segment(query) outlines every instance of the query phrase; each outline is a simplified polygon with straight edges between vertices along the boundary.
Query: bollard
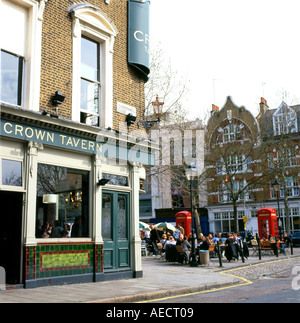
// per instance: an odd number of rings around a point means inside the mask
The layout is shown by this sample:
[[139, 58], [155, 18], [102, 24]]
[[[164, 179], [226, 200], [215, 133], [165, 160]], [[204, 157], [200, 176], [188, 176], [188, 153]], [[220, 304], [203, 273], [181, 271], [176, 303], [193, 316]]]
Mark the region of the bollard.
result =
[[291, 240], [290, 245], [290, 254], [293, 255], [293, 243]]
[[259, 260], [261, 260], [261, 246], [260, 239], [256, 233], [256, 238], [258, 242], [258, 250]]
[[275, 239], [274, 254], [275, 252], [276, 257], [278, 257], [278, 246], [277, 242], [278, 244], [277, 239], [277, 235], [275, 238]]
[[241, 258], [243, 263], [245, 262], [243, 248], [243, 243], [240, 239], [239, 241], [239, 245]]
[[221, 250], [219, 239], [217, 242], [218, 253], [219, 263], [220, 267], [223, 267], [222, 263], [222, 259]]

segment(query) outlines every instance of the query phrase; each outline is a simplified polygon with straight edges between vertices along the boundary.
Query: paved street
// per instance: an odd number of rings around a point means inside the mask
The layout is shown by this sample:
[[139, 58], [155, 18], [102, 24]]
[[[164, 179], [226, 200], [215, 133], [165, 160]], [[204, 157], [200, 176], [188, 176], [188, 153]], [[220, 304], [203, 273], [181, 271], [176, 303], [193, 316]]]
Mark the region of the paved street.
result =
[[187, 265], [182, 265], [174, 263], [169, 263], [158, 257], [143, 257], [143, 265], [144, 277], [136, 279], [125, 279], [121, 280], [96, 283], [80, 284], [42, 287], [33, 289], [21, 289], [0, 291], [0, 302], [5, 303], [67, 303], [90, 302], [125, 303], [137, 302], [188, 293], [228, 287], [250, 281], [295, 267], [300, 265], [300, 247], [294, 250], [294, 257], [289, 257], [281, 255], [277, 258], [273, 256], [264, 256], [260, 262], [257, 257], [251, 257], [243, 263], [241, 260], [230, 263], [224, 259], [222, 268], [219, 267], [219, 263], [217, 258], [212, 258], [209, 266], [205, 266], [191, 267]]
[[250, 284], [244, 284], [222, 288], [218, 290], [214, 290], [186, 295], [153, 300], [153, 303], [185, 303], [189, 304], [198, 303], [278, 303], [300, 303], [300, 291], [292, 288], [292, 282], [295, 278], [295, 275], [292, 275], [291, 269], [290, 269], [278, 274], [268, 276], [264, 276]]

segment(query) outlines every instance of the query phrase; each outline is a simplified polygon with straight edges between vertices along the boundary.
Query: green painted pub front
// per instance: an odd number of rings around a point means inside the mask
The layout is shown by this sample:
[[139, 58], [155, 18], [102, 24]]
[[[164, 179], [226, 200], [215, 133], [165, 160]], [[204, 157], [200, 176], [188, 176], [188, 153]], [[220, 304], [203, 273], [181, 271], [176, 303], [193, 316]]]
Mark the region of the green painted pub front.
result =
[[[0, 264], [6, 271], [7, 284], [22, 285], [27, 288], [49, 285], [100, 281], [124, 278], [142, 277], [141, 254], [141, 242], [138, 229], [140, 181], [146, 177], [144, 165], [152, 163], [151, 149], [145, 141], [139, 145], [118, 134], [118, 139], [112, 131], [103, 130], [101, 138], [105, 135], [105, 142], [116, 143], [115, 147], [96, 142], [100, 132], [86, 125], [83, 133], [81, 125], [77, 125], [66, 120], [53, 120], [38, 113], [26, 111], [21, 109], [16, 110], [8, 105], [1, 105], [1, 172], [0, 201], [3, 206], [1, 214], [3, 220], [0, 229], [0, 246], [2, 253]], [[101, 146], [100, 153], [84, 150]], [[70, 143], [78, 142], [77, 146], [67, 144], [67, 137]]]

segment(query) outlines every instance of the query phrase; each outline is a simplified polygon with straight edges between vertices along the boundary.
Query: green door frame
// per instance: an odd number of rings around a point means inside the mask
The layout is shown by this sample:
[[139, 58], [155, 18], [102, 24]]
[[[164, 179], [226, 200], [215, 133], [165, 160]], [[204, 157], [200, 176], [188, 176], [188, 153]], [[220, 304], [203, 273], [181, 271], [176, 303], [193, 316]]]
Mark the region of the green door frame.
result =
[[103, 260], [104, 272], [113, 272], [117, 271], [130, 270], [130, 208], [130, 194], [126, 192], [103, 190], [102, 193], [102, 232], [104, 245], [103, 246]]

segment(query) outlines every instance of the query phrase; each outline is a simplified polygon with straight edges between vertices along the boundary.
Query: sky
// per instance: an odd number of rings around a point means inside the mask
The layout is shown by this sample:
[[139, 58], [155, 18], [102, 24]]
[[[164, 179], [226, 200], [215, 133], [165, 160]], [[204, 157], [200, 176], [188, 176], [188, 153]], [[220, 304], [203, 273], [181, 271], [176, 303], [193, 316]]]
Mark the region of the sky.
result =
[[270, 108], [277, 108], [283, 100], [289, 105], [300, 104], [300, 26], [299, 22], [300, 6], [300, 0], [159, 0], [151, 0], [150, 11], [150, 32], [151, 46], [161, 46], [165, 56], [170, 61], [172, 69], [188, 79], [189, 91], [182, 104], [189, 112], [191, 118], [204, 118], [211, 109], [212, 104], [223, 107], [229, 95], [233, 102], [238, 106], [243, 106], [256, 116], [259, 110], [260, 97], [265, 97]]

